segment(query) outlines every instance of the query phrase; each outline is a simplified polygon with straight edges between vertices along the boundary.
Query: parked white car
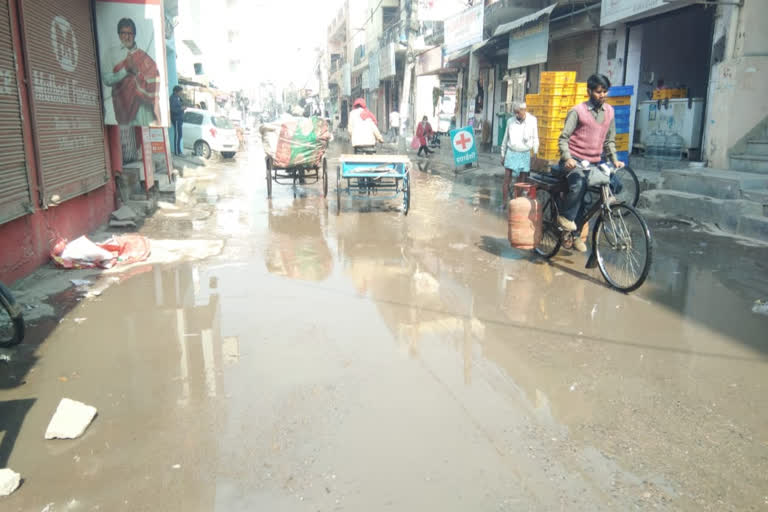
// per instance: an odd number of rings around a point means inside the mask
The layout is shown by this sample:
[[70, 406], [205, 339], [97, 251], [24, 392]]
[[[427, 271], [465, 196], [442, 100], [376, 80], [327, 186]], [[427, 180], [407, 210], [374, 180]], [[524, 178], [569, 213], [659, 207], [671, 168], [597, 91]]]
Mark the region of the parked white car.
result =
[[197, 109], [187, 109], [184, 114], [182, 135], [184, 148], [191, 149], [197, 155], [207, 159], [211, 157], [213, 151], [219, 152], [223, 158], [233, 158], [239, 148], [239, 141], [234, 127], [227, 117], [214, 115], [209, 111]]

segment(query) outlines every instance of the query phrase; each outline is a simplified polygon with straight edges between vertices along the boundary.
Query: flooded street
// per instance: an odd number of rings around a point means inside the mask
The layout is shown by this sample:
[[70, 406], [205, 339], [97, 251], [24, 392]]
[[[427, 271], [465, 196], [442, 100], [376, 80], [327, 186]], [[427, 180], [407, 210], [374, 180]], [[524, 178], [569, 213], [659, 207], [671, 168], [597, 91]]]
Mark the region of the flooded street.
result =
[[[330, 153], [328, 199], [323, 199], [321, 186], [274, 186], [272, 201], [267, 200], [262, 149], [253, 141], [250, 153], [195, 171], [197, 206], [160, 209], [140, 230], [149, 239], [205, 248], [205, 256], [137, 267], [97, 278], [109, 285], [101, 295], [82, 299], [70, 290], [51, 299], [57, 316], [34, 322], [26, 342], [0, 363], [0, 467], [13, 467], [25, 479], [20, 489], [2, 501], [3, 511], [121, 510], [475, 511], [768, 510], [768, 316], [752, 313], [754, 300], [768, 298], [768, 249], [694, 230], [684, 224], [658, 219], [650, 222], [656, 249], [648, 283], [630, 296], [608, 289], [598, 270], [585, 270], [585, 255], [564, 250], [549, 263], [508, 246], [499, 182], [424, 164], [413, 166], [411, 211], [404, 217], [399, 202], [342, 198], [341, 215], [336, 215], [335, 183], [338, 147]], [[45, 441], [42, 436], [59, 400], [65, 396], [97, 407], [98, 417], [79, 440]]]

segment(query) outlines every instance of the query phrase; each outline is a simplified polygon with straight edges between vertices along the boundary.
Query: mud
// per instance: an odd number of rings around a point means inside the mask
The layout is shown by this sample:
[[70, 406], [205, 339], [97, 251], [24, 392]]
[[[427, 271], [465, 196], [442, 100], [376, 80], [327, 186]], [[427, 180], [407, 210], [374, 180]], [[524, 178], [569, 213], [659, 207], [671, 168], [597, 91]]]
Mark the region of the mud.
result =
[[[170, 257], [135, 267], [95, 297], [69, 291], [50, 300], [55, 316], [32, 326], [29, 340], [0, 365], [0, 464], [23, 474], [23, 486], [3, 502], [3, 509], [39, 511], [52, 502], [55, 510], [717, 510], [763, 510], [768, 504], [768, 317], [750, 311], [755, 300], [768, 298], [768, 249], [718, 237], [658, 218], [652, 222], [656, 256], [648, 284], [627, 296], [608, 289], [598, 271], [584, 269], [585, 256], [564, 251], [549, 264], [508, 246], [499, 181], [422, 163], [414, 168], [412, 211], [403, 217], [396, 201], [342, 199], [342, 215], [336, 216], [335, 194], [323, 199], [320, 186], [275, 186], [271, 202], [266, 199], [263, 161], [257, 146], [234, 162], [222, 161], [196, 178], [194, 206], [165, 207], [141, 228], [152, 239], [204, 244], [197, 258]], [[72, 441], [44, 441], [44, 428], [62, 396], [97, 406], [99, 415], [82, 438]], [[333, 152], [329, 168], [334, 191], [336, 163]]]

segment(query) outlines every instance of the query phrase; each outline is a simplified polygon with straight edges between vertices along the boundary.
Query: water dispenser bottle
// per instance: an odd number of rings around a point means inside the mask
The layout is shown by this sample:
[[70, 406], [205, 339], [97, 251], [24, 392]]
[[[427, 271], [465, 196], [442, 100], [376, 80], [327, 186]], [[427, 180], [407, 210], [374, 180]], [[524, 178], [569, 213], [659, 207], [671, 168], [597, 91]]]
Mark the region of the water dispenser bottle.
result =
[[684, 139], [677, 133], [669, 132], [666, 137], [665, 148], [665, 159], [671, 161], [678, 161], [682, 160], [682, 156], [684, 144]]
[[664, 158], [664, 150], [665, 140], [664, 136], [660, 130], [657, 130], [650, 133], [645, 142], [646, 148], [645, 157], [649, 159], [659, 160]]

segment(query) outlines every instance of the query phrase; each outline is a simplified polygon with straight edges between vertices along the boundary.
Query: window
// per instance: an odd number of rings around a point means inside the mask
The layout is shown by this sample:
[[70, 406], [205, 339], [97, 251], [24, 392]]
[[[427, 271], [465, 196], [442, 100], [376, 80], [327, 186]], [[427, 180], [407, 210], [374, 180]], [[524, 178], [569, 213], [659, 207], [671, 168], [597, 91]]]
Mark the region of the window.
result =
[[213, 126], [218, 128], [225, 129], [232, 129], [233, 127], [229, 120], [225, 117], [219, 116], [212, 116], [211, 119]]
[[203, 114], [195, 112], [185, 112], [182, 122], [195, 125], [202, 125], [203, 121]]

